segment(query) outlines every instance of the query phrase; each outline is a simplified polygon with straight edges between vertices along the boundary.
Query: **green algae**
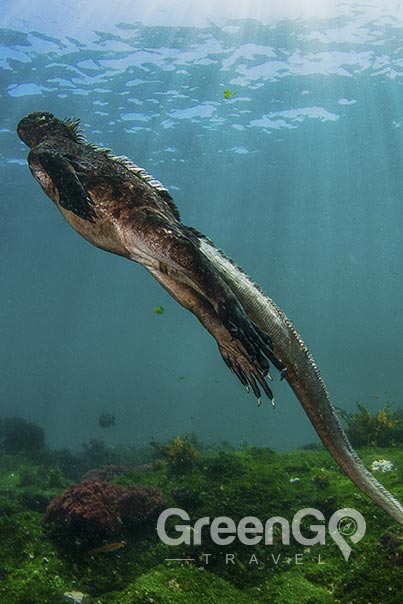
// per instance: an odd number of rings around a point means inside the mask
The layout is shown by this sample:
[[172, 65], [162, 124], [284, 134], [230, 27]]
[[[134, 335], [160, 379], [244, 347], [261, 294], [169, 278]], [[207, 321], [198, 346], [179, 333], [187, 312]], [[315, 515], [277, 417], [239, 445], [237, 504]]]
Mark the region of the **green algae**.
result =
[[402, 442], [403, 436], [403, 412], [400, 408], [394, 409], [395, 403], [391, 402], [386, 402], [384, 408], [375, 413], [371, 413], [365, 406], [356, 403], [357, 411], [350, 413], [338, 408], [338, 413], [346, 425], [346, 431], [350, 441], [354, 447], [373, 446], [390, 447]]
[[241, 589], [233, 586], [230, 582], [204, 570], [189, 566], [176, 568], [164, 566], [155, 568], [150, 572], [141, 576], [120, 593], [108, 594], [107, 600], [103, 598], [99, 601], [103, 604], [170, 604], [198, 604], [205, 601], [211, 604], [251, 604], [251, 602], [258, 604], [332, 604], [334, 600], [327, 590], [319, 586], [314, 585], [304, 578], [301, 573], [294, 574], [286, 573], [280, 577], [247, 589]]
[[35, 604], [40, 602], [44, 604], [56, 604], [61, 601], [61, 595], [70, 574], [68, 569], [59, 557], [53, 545], [47, 540], [43, 530], [39, 523], [41, 515], [27, 510], [17, 503], [11, 503], [3, 498], [0, 501], [0, 533], [1, 537], [0, 560], [0, 601], [10, 604]]
[[176, 437], [170, 442], [165, 444], [161, 444], [154, 442], [151, 444], [166, 462], [166, 466], [171, 473], [177, 475], [192, 469], [198, 457], [198, 451], [187, 435], [184, 438]]
[[[278, 514], [290, 520], [299, 509], [306, 507], [318, 508], [328, 519], [335, 510], [344, 507], [353, 507], [363, 514], [367, 523], [367, 534], [354, 548], [347, 564], [335, 543], [328, 537], [325, 545], [302, 546], [294, 540], [285, 546], [280, 539], [272, 545], [245, 546], [237, 541], [226, 547], [216, 545], [206, 536], [201, 545], [193, 544], [171, 547], [162, 543], [153, 527], [127, 534], [125, 547], [117, 551], [92, 556], [78, 542], [73, 552], [65, 543], [55, 541], [49, 531], [40, 523], [46, 502], [60, 493], [69, 482], [50, 454], [41, 461], [28, 459], [21, 455], [4, 455], [0, 461], [0, 600], [13, 604], [55, 604], [68, 601], [62, 594], [74, 590], [89, 594], [85, 601], [91, 604], [198, 604], [202, 601], [239, 604], [253, 603], [298, 604], [367, 604], [373, 602], [401, 604], [400, 586], [403, 581], [403, 530], [355, 488], [324, 449], [316, 448], [279, 454], [270, 449], [244, 446], [241, 450], [200, 449], [185, 437], [157, 447], [161, 454], [153, 469], [141, 467], [114, 480], [123, 485], [146, 484], [163, 490], [166, 506], [186, 509], [192, 522], [201, 517], [229, 516], [236, 522], [248, 515], [264, 520]], [[367, 447], [359, 452], [368, 467], [376, 460], [386, 459], [392, 462], [393, 470], [380, 474], [380, 479], [398, 498], [403, 499], [403, 449], [396, 444], [391, 449]], [[192, 563], [166, 562], [171, 557], [191, 557]], [[235, 560], [228, 562], [225, 555], [230, 552]], [[207, 565], [205, 553], [211, 554]]]

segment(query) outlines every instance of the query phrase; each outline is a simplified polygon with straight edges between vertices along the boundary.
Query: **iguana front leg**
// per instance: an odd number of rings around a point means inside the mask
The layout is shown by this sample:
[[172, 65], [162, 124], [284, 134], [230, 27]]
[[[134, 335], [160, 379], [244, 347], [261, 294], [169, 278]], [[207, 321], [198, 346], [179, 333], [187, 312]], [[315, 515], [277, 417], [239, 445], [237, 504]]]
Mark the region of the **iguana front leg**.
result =
[[29, 152], [28, 160], [31, 171], [38, 180], [45, 191], [52, 199], [56, 198], [61, 207], [90, 222], [95, 222], [95, 214], [93, 201], [80, 180], [73, 163], [63, 156], [50, 149], [38, 149]]

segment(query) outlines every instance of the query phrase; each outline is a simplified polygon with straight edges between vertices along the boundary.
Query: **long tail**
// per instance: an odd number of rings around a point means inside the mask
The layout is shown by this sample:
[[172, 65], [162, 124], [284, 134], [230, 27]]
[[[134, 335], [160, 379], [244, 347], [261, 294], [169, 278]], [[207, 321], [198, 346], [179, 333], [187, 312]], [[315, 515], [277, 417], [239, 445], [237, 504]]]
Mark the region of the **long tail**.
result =
[[365, 467], [351, 445], [337, 417], [325, 385], [317, 367], [309, 351], [289, 320], [285, 315], [239, 267], [228, 258], [207, 239], [200, 239], [200, 245], [203, 252], [210, 260], [236, 295], [250, 318], [273, 338], [276, 355], [285, 363], [287, 370], [285, 377], [304, 409], [322, 441], [347, 476], [368, 496], [400, 524], [403, 525], [403, 507], [393, 496]]

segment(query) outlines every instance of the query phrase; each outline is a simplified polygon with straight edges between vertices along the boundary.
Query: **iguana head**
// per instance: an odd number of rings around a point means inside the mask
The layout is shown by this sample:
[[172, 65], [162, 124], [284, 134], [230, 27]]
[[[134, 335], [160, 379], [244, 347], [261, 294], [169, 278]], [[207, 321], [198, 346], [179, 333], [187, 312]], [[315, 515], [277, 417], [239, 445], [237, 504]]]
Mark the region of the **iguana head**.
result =
[[72, 126], [72, 123], [68, 123], [58, 119], [52, 114], [48, 112], [34, 112], [25, 117], [18, 123], [17, 130], [18, 135], [25, 144], [31, 148], [39, 144], [44, 139], [54, 134], [67, 136], [68, 137], [74, 139], [75, 135], [75, 130]]

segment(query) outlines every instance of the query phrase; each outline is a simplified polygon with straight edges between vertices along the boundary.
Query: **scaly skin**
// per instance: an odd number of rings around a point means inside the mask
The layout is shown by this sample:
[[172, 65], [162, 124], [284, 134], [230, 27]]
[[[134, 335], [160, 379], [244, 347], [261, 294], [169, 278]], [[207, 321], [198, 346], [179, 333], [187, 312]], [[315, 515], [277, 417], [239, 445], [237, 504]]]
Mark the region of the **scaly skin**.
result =
[[349, 478], [370, 498], [400, 524], [403, 525], [403, 507], [365, 467], [350, 443], [336, 415], [325, 385], [311, 354], [287, 317], [260, 289], [245, 273], [208, 241], [204, 241], [201, 250], [209, 257], [225, 280], [230, 286], [252, 320], [263, 329], [270, 333], [275, 343], [275, 350], [287, 368], [285, 378], [293, 390], [325, 446]]
[[23, 118], [17, 128], [19, 136], [31, 149], [28, 160], [31, 172], [71, 226], [82, 236], [98, 247], [142, 264], [178, 302], [193, 313], [216, 340], [223, 359], [247, 389], [251, 388], [259, 401], [261, 388], [273, 402], [273, 394], [268, 384], [270, 363], [285, 377], [301, 403], [324, 444], [343, 470], [358, 487], [403, 526], [403, 507], [366, 469], [351, 446], [336, 416], [325, 386], [310, 353], [286, 316], [253, 282], [246, 274], [200, 233], [181, 224], [178, 212], [167, 191], [156, 181], [151, 180], [137, 167], [87, 143], [77, 130], [77, 122], [59, 120], [49, 113], [39, 112]]

